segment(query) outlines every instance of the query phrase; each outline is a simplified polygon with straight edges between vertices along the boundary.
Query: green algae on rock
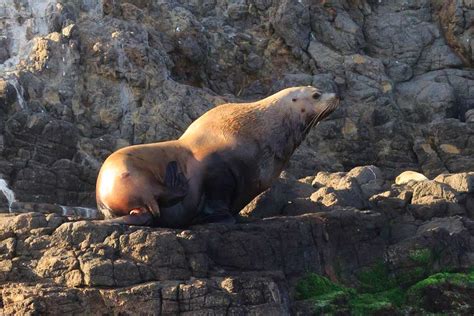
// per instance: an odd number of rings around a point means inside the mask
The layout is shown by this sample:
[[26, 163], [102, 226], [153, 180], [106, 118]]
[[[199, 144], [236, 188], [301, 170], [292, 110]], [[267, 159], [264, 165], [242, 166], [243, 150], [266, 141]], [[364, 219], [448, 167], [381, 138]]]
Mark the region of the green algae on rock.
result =
[[407, 294], [407, 303], [418, 307], [428, 312], [446, 312], [464, 315], [472, 315], [474, 312], [474, 268], [469, 273], [451, 273], [443, 272], [437, 273], [417, 283], [408, 289]]
[[[381, 263], [362, 274], [364, 282], [359, 289], [350, 288], [333, 282], [323, 276], [312, 273], [301, 279], [296, 288], [295, 299], [300, 300], [310, 300], [313, 305], [313, 313], [337, 313], [344, 312], [353, 315], [370, 315], [384, 313], [399, 314], [409, 310], [418, 313], [435, 313], [452, 312], [466, 315], [474, 313], [474, 269], [467, 273], [451, 273], [443, 272], [432, 275], [420, 281], [408, 288], [403, 288], [396, 285], [396, 279], [386, 274], [386, 267]], [[369, 272], [373, 273], [371, 278]]]

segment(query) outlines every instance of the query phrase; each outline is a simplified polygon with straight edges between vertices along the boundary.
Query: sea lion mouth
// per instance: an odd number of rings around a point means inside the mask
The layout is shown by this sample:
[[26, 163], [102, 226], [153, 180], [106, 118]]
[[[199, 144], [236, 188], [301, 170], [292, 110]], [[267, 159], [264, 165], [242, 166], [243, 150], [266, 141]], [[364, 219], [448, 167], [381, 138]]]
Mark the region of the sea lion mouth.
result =
[[326, 118], [333, 112], [334, 112], [337, 107], [338, 107], [340, 103], [340, 99], [337, 97], [335, 97], [328, 101], [325, 109], [319, 113], [316, 117], [316, 124], [317, 124]]
[[306, 126], [303, 132], [305, 135], [312, 128], [318, 124], [323, 120], [329, 116], [338, 107], [340, 103], [340, 99], [336, 96], [334, 95], [333, 97], [326, 101], [325, 108], [318, 114], [314, 116]]

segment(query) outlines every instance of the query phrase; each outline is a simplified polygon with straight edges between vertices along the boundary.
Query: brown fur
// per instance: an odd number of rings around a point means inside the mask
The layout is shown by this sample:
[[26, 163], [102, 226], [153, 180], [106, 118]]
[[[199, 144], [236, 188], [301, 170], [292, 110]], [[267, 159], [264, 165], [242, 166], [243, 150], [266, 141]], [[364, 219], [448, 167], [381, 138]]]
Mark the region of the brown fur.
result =
[[[169, 226], [187, 226], [199, 211], [203, 201], [216, 200], [230, 212], [235, 214], [259, 193], [268, 188], [286, 166], [293, 152], [301, 142], [313, 124], [335, 109], [338, 99], [332, 94], [324, 94], [318, 98], [313, 97], [319, 93], [315, 87], [297, 87], [283, 90], [267, 98], [253, 103], [225, 104], [212, 109], [193, 122], [178, 140], [160, 143], [127, 147], [114, 153], [104, 162], [99, 175], [97, 185], [97, 199], [99, 208], [116, 216], [128, 216], [137, 214], [152, 213], [160, 218], [160, 225]], [[164, 186], [164, 176], [167, 165], [172, 161], [177, 161], [178, 169], [183, 172], [189, 184], [189, 191], [179, 204], [169, 209], [161, 207], [155, 202], [173, 193]]]

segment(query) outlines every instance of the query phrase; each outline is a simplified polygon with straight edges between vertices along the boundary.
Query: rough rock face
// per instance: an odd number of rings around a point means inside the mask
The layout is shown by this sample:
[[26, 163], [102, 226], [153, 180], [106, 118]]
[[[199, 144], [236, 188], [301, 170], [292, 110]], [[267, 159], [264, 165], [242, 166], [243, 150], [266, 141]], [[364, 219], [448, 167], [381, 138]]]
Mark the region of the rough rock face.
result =
[[321, 1], [153, 1], [83, 1], [52, 0], [35, 3], [7, 1], [0, 57], [0, 135], [0, 172], [20, 201], [59, 203], [65, 205], [92, 205], [95, 177], [103, 159], [113, 151], [126, 145], [177, 138], [194, 119], [213, 106], [229, 101], [255, 100], [288, 86], [314, 84], [325, 90], [338, 91], [343, 98], [343, 104], [337, 112], [317, 127], [294, 155], [289, 172], [298, 178], [313, 175], [318, 171], [344, 171], [358, 165], [376, 164], [390, 178], [404, 169], [420, 170], [430, 178], [444, 172], [473, 171], [474, 134], [470, 118], [474, 108], [474, 75], [472, 68], [473, 4], [469, 1], [347, 1], [343, 0]]
[[[473, 1], [401, 0], [386, 1], [194, 0], [190, 1], [86, 0], [6, 1], [0, 12], [0, 141], [0, 212], [16, 212], [0, 215], [0, 282], [3, 313], [122, 314], [133, 308], [144, 314], [304, 314], [292, 295], [295, 284], [306, 273], [312, 271], [347, 285], [358, 285], [360, 272], [382, 260], [403, 285], [425, 276], [427, 259], [432, 273], [447, 268], [460, 271], [474, 265], [474, 193], [473, 188], [474, 140]], [[291, 85], [315, 85], [327, 91], [337, 91], [343, 99], [340, 108], [312, 131], [294, 155], [287, 173], [269, 190], [260, 195], [241, 212], [241, 223], [234, 226], [207, 225], [184, 230], [115, 227], [81, 219], [98, 216], [89, 209], [76, 206], [94, 206], [94, 184], [100, 164], [111, 152], [126, 145], [166, 140], [179, 137], [189, 124], [207, 110], [221, 103], [256, 100]], [[432, 181], [411, 181], [399, 186], [391, 181], [403, 170], [417, 170]], [[440, 295], [450, 290], [442, 287], [430, 289]], [[472, 296], [461, 293], [461, 305]], [[445, 303], [441, 311], [450, 311]]]
[[[474, 195], [473, 173], [443, 174], [434, 181], [427, 180], [399, 185], [386, 181], [380, 170], [374, 166], [357, 167], [346, 173], [322, 173], [293, 185], [296, 180], [284, 179], [259, 197], [243, 211], [241, 223], [234, 225], [213, 224], [197, 226], [184, 230], [107, 225], [100, 221], [80, 220], [78, 210], [69, 216], [62, 215], [63, 210], [47, 204], [19, 204], [15, 206], [16, 214], [3, 214], [0, 218], [0, 284], [4, 314], [42, 313], [63, 314], [68, 313], [91, 314], [138, 312], [148, 314], [269, 314], [283, 315], [303, 313], [307, 306], [295, 300], [294, 287], [303, 276], [310, 272], [325, 275], [334, 281], [353, 286], [364, 286], [360, 274], [383, 261], [387, 270], [403, 286], [408, 286], [432, 273], [449, 270], [464, 270], [474, 266], [474, 213], [472, 199]], [[332, 204], [313, 199], [323, 188], [331, 188], [335, 198]], [[299, 188], [289, 192], [287, 204], [280, 207], [278, 196], [270, 191], [281, 192], [285, 186]], [[346, 204], [348, 191], [355, 202], [363, 201], [364, 210]], [[471, 303], [468, 295], [462, 294], [465, 302]], [[276, 205], [271, 214], [270, 204]], [[443, 311], [451, 310], [443, 305]]]

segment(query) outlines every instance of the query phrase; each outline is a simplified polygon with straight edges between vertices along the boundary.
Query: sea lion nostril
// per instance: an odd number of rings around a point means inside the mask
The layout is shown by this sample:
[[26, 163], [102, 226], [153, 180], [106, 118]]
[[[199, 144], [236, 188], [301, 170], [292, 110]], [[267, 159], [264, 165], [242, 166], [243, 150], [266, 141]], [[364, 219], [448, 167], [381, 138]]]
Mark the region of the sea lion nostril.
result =
[[320, 98], [321, 94], [322, 93], [316, 92], [312, 95], [313, 99], [317, 99], [316, 100]]

